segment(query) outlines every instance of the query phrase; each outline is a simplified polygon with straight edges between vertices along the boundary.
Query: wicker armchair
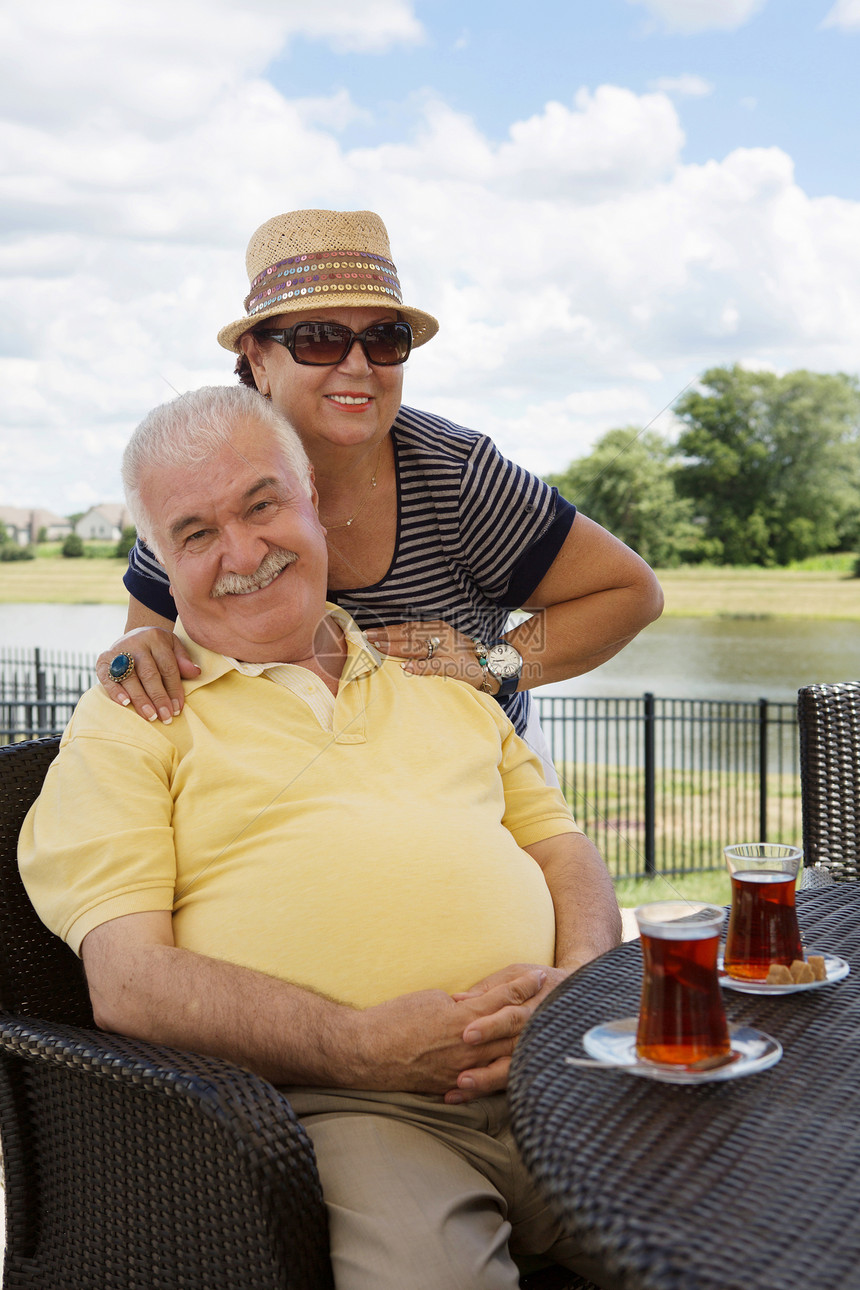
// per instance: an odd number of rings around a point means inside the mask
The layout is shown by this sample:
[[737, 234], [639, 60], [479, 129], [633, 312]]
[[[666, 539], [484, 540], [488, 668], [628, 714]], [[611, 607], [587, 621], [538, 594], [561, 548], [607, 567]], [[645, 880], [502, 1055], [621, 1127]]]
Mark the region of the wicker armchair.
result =
[[[16, 859], [20, 826], [59, 747], [58, 738], [0, 746], [0, 1113], [6, 1204], [5, 1290], [330, 1290], [333, 1284], [328, 1249], [326, 1214], [311, 1144], [287, 1100], [265, 1081], [224, 1061], [135, 1041], [96, 1030], [79, 959], [39, 921], [21, 882]], [[558, 1267], [547, 1267], [522, 1278], [523, 1290], [594, 1290], [590, 1283]]]
[[57, 738], [0, 747], [0, 1117], [6, 1197], [5, 1290], [215, 1290], [328, 1290], [332, 1285], [325, 1210], [311, 1145], [288, 1103], [270, 1084], [229, 1063], [128, 1040], [96, 1030], [78, 958], [38, 920], [19, 879], [16, 854], [18, 830], [59, 744]]
[[805, 686], [798, 691], [798, 708], [804, 856], [803, 886], [817, 885], [819, 881], [857, 881], [860, 877], [860, 681]]

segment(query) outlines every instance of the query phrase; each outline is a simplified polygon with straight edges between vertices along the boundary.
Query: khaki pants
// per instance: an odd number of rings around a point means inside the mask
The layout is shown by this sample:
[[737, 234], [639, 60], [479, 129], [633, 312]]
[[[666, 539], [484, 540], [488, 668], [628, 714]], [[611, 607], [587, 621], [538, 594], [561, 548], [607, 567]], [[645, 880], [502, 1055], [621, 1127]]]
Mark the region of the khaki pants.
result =
[[434, 1096], [287, 1088], [283, 1089], [313, 1141], [329, 1217], [332, 1260], [337, 1290], [516, 1290], [520, 1274], [510, 1254], [540, 1255], [590, 1276], [591, 1266], [551, 1214], [528, 1176], [512, 1139], [505, 1096], [500, 1094], [461, 1106], [448, 1106]]

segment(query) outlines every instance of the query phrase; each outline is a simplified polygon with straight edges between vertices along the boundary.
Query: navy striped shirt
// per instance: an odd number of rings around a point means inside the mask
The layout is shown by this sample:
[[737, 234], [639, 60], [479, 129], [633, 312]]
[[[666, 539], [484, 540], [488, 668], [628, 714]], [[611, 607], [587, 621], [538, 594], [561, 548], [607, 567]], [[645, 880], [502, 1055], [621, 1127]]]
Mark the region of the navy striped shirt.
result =
[[[363, 629], [409, 620], [442, 619], [467, 635], [489, 644], [502, 636], [510, 611], [524, 604], [547, 572], [572, 526], [576, 509], [537, 477], [503, 457], [489, 438], [433, 415], [402, 407], [392, 426], [398, 497], [398, 521], [394, 557], [383, 579], [371, 586], [329, 592], [330, 599], [345, 608]], [[131, 553], [124, 582], [130, 594], [162, 617], [176, 618], [176, 610], [169, 592], [167, 575], [152, 553], [140, 541]], [[520, 734], [524, 733], [528, 712], [528, 692], [519, 692], [500, 701]]]

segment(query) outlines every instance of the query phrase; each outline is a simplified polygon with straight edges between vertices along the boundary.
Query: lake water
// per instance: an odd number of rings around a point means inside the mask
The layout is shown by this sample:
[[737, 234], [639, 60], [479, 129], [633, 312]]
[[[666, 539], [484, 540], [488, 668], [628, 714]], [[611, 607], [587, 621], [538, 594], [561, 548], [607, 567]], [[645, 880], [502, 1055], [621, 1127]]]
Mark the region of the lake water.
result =
[[[664, 618], [649, 627], [615, 658], [587, 675], [541, 689], [540, 693], [616, 697], [637, 696], [648, 690], [660, 697], [750, 700], [794, 701], [798, 687], [815, 682], [860, 678], [860, 623], [789, 619], [775, 620], [695, 619]], [[123, 632], [126, 611], [124, 605], [0, 605], [0, 646], [55, 650], [94, 657]]]
[[762, 697], [775, 701], [795, 701], [798, 688], [807, 684], [860, 678], [860, 623], [790, 619], [688, 619], [667, 617], [651, 625], [614, 658], [592, 672], [557, 685], [544, 687], [541, 693], [625, 697], [650, 691], [661, 697], [754, 701]]
[[0, 604], [0, 647], [28, 649], [38, 647], [49, 651], [94, 657], [121, 635], [124, 629], [127, 609], [125, 605]]

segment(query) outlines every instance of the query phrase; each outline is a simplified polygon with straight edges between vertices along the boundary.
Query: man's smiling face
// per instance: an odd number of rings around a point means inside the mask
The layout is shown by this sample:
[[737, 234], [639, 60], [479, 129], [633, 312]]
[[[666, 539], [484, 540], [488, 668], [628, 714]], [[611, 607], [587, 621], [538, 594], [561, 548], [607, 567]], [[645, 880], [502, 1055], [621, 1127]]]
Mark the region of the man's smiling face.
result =
[[311, 656], [315, 632], [324, 616], [327, 575], [326, 536], [317, 516], [315, 491], [309, 497], [290, 468], [271, 429], [251, 419], [239, 419], [230, 441], [203, 463], [179, 468], [152, 467], [142, 481], [141, 494], [153, 527], [151, 535], [168, 574], [182, 624], [192, 639], [209, 649], [250, 662], [299, 662]]

